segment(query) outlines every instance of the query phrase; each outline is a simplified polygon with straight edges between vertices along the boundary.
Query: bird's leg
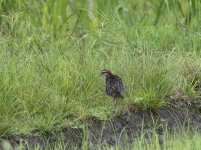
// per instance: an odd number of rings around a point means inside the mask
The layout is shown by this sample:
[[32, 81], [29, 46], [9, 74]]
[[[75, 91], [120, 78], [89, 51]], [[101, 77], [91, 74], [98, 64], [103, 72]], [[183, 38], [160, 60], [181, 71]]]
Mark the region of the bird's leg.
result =
[[124, 99], [124, 96], [122, 95], [119, 96], [121, 97], [119, 98]]
[[114, 105], [116, 109], [118, 102], [117, 104], [117, 99], [115, 98], [117, 98], [115, 94], [113, 98], [113, 99], [115, 103]]
[[117, 98], [117, 94], [114, 94], [113, 96], [113, 100], [115, 100]]

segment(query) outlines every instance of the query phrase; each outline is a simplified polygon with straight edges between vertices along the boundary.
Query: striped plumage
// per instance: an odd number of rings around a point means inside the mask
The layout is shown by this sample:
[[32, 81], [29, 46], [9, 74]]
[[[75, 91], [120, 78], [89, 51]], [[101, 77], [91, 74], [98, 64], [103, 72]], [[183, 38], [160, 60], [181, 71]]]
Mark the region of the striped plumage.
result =
[[105, 85], [106, 83], [105, 88], [106, 92], [108, 95], [113, 97], [113, 99], [118, 98], [124, 98], [123, 95], [124, 91], [125, 93], [125, 88], [123, 84], [122, 80], [119, 76], [115, 75], [112, 74], [111, 71], [104, 69], [103, 71], [102, 69], [101, 75], [105, 76]]

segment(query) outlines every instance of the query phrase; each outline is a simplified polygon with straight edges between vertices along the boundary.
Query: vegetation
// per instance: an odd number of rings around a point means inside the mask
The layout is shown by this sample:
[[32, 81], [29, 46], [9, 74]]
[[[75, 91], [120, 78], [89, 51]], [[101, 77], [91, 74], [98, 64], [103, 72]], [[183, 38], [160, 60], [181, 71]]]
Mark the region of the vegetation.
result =
[[[163, 135], [159, 135], [155, 132], [152, 132], [154, 133], [148, 135], [148, 138], [145, 138], [145, 134], [144, 136], [143, 134], [133, 142], [129, 143], [127, 137], [123, 137], [124, 142], [122, 143], [120, 142], [113, 146], [107, 145], [108, 144], [102, 145], [97, 145], [96, 149], [100, 149], [102, 148], [108, 150], [121, 150], [119, 149], [131, 150], [135, 149], [136, 150], [153, 150], [151, 149], [160, 150], [162, 149], [167, 150], [171, 149], [182, 150], [190, 150], [188, 149], [199, 150], [201, 145], [200, 139], [201, 141], [201, 136], [199, 132], [195, 130], [193, 133], [188, 131], [181, 131], [181, 133], [175, 132], [171, 133], [171, 134], [166, 130]], [[47, 144], [45, 148], [40, 147], [39, 145], [34, 148], [35, 150], [48, 149], [57, 149], [61, 150], [66, 149], [69, 145], [64, 142], [65, 141], [60, 140], [52, 147], [51, 143], [46, 142], [48, 143]], [[86, 150], [94, 148], [90, 146], [90, 142], [88, 140], [84, 140], [83, 143], [82, 150]], [[12, 147], [9, 142], [5, 141], [3, 141], [3, 148], [7, 150], [11, 150], [13, 148]], [[22, 144], [14, 148], [21, 150], [25, 149], [24, 144], [23, 146]], [[80, 149], [75, 147], [74, 147], [71, 149]], [[29, 147], [26, 149], [34, 149]]]
[[[193, 98], [200, 98], [200, 90], [194, 90], [201, 78], [200, 60], [201, 38], [201, 3], [196, 0], [191, 0], [185, 1], [179, 0], [159, 1], [143, 0], [139, 1], [125, 0], [90, 0], [86, 1], [46, 0], [35, 1], [31, 0], [0, 0], [0, 75], [0, 136], [12, 133], [29, 133], [34, 130], [41, 132], [60, 130], [61, 125], [82, 126], [80, 121], [94, 115], [97, 119], [105, 120], [111, 118], [123, 108], [135, 105], [143, 109], [151, 108], [156, 109], [166, 104], [168, 96], [178, 93], [178, 92]], [[126, 86], [125, 100], [116, 103], [104, 93], [103, 79], [98, 76], [100, 71], [105, 68], [110, 69], [115, 73], [121, 76]]]

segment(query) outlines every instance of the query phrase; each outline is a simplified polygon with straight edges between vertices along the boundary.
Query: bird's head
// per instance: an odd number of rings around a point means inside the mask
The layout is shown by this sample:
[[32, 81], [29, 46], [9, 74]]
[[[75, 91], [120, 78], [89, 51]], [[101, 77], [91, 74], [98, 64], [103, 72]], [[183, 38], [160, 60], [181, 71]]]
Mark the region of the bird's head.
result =
[[111, 71], [106, 69], [102, 70], [100, 75], [105, 76], [103, 77], [108, 77], [112, 75], [113, 75]]

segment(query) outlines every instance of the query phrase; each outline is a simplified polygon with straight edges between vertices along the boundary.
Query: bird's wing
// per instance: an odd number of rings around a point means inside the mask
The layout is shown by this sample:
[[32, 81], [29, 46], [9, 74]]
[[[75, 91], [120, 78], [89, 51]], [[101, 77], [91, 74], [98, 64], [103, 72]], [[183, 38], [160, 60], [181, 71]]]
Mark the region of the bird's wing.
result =
[[121, 93], [121, 94], [125, 92], [125, 87], [124, 86], [121, 78], [117, 76], [114, 84], [115, 86], [116, 93], [117, 92]]

